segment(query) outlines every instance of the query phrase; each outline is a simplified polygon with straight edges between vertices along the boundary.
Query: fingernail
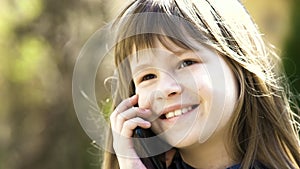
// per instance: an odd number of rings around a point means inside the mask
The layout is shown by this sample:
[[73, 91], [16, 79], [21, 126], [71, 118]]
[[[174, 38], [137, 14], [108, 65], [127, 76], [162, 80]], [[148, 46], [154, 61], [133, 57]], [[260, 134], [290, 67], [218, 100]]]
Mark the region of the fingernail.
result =
[[136, 104], [137, 100], [135, 99], [137, 99], [137, 95], [134, 95], [130, 97], [129, 100], [131, 103], [132, 104]]
[[142, 123], [148, 127], [152, 126], [151, 125], [151, 123], [147, 121], [145, 121]]
[[131, 98], [133, 98], [137, 97], [136, 93], [135, 95], [131, 96]]

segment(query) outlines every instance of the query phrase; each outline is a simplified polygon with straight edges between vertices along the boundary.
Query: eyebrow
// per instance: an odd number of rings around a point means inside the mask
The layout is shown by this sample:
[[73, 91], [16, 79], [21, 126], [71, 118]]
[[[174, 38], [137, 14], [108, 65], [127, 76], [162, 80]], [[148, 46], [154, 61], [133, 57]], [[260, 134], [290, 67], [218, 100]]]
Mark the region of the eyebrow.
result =
[[173, 53], [170, 55], [174, 55], [180, 57], [185, 53], [188, 51], [190, 51], [190, 49], [179, 49], [181, 50], [171, 51]]
[[[182, 49], [174, 50], [175, 51], [167, 50], [171, 52], [171, 54], [167, 56], [177, 56], [179, 58], [186, 53], [188, 52], [186, 51], [193, 51], [189, 49], [184, 49], [180, 48]], [[143, 64], [138, 64], [138, 66], [137, 66], [133, 69], [131, 68], [132, 73], [136, 73], [141, 69], [145, 68], [146, 67], [154, 67], [152, 66], [148, 63], [141, 63]]]
[[135, 69], [132, 70], [132, 71], [133, 76], [134, 74], [139, 72], [141, 70], [146, 67], [150, 67], [150, 64], [141, 64], [137, 66], [136, 65]]

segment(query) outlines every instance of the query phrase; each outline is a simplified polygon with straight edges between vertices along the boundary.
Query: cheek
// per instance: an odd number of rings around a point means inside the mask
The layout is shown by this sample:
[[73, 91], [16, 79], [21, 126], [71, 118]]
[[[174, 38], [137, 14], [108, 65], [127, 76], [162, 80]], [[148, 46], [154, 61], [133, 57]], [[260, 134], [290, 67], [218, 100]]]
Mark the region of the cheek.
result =
[[212, 80], [210, 75], [206, 72], [202, 72], [199, 76], [199, 74], [195, 76], [194, 77], [194, 81], [195, 85], [193, 85], [194, 87], [195, 92], [201, 97], [199, 98], [205, 99], [206, 101], [210, 98], [211, 98], [213, 91]]
[[148, 91], [140, 88], [138, 88], [136, 89], [136, 93], [138, 96], [138, 104], [140, 108], [150, 108], [150, 104], [148, 96], [149, 96], [149, 91], [147, 92]]

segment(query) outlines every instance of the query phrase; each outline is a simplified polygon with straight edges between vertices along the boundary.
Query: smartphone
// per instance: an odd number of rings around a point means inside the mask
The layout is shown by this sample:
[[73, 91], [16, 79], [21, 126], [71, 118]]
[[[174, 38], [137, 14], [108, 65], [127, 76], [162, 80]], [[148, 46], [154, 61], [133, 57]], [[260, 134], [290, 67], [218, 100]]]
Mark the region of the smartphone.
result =
[[133, 138], [142, 138], [140, 139], [134, 139], [134, 147], [138, 155], [143, 163], [147, 168], [148, 169], [165, 169], [167, 168], [166, 164], [165, 153], [158, 154], [153, 156], [152, 153], [164, 146], [169, 146], [163, 140], [159, 139], [155, 139], [155, 142], [149, 142], [150, 140], [146, 138], [148, 138], [156, 136], [157, 135], [153, 133], [151, 129], [145, 129], [138, 127], [134, 130]]

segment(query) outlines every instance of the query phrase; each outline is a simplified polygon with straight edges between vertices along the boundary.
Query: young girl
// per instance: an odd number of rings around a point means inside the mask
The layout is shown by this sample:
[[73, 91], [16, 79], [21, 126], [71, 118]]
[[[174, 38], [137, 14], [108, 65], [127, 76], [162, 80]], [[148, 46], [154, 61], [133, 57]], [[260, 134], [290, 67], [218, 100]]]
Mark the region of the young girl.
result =
[[213, 169], [238, 168], [245, 169], [272, 169], [299, 168], [300, 160], [300, 154], [298, 130], [296, 115], [299, 109], [295, 108], [294, 114], [289, 104], [284, 76], [278, 70], [279, 58], [265, 45], [259, 32], [246, 11], [238, 0], [135, 0], [120, 15], [115, 25], [118, 32], [117, 42], [115, 46], [115, 61], [118, 78], [117, 86], [114, 96], [113, 111], [110, 116], [111, 130], [107, 151], [104, 157], [103, 169], [139, 169], [152, 168], [144, 161], [148, 156], [142, 158], [133, 137], [139, 129], [147, 129], [153, 131], [157, 137], [167, 143], [164, 147], [155, 142], [156, 152], [149, 155], [154, 156], [162, 153], [163, 168], [190, 168]]

